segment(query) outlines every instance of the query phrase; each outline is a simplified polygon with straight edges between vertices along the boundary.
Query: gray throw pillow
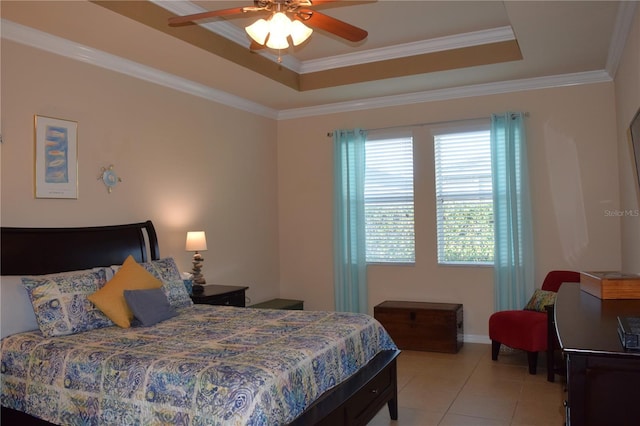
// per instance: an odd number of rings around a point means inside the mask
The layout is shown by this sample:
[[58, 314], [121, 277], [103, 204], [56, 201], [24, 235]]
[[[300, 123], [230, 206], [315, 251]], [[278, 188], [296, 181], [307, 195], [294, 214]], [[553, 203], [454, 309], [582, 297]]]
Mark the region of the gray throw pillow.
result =
[[177, 311], [171, 306], [162, 288], [155, 289], [131, 290], [124, 290], [124, 297], [135, 318], [139, 320], [142, 326], [150, 326], [173, 317], [177, 315]]

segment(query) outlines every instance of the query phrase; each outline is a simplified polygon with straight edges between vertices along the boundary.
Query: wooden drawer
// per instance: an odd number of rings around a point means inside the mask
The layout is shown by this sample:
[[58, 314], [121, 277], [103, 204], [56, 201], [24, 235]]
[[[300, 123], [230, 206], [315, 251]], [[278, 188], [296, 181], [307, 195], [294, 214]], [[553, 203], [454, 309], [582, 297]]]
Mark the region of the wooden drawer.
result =
[[400, 349], [455, 353], [463, 346], [463, 304], [393, 301], [386, 301], [374, 307], [374, 317], [383, 325]]
[[333, 390], [322, 395], [304, 414], [293, 421], [291, 426], [305, 426], [309, 425], [322, 426], [366, 426], [384, 406], [388, 407], [391, 419], [397, 420], [398, 416], [397, 394], [397, 365], [396, 358], [400, 352], [395, 350], [385, 350], [378, 354], [348, 380], [337, 385]]
[[202, 292], [192, 294], [191, 297], [195, 304], [224, 305], [228, 306], [245, 307], [245, 292], [248, 287], [217, 285], [204, 285]]
[[219, 296], [210, 304], [242, 307], [246, 306], [245, 305], [245, 297], [244, 292], [236, 292], [228, 294]]
[[372, 411], [371, 407], [377, 407], [389, 399], [390, 393], [394, 391], [393, 387], [394, 383], [391, 371], [385, 370], [380, 373], [368, 383], [364, 385], [363, 391], [355, 395], [349, 400], [349, 404], [346, 408], [346, 417], [348, 425], [366, 425], [369, 419], [376, 415], [377, 410]]
[[265, 309], [271, 309], [294, 310], [303, 310], [303, 306], [304, 302], [300, 300], [282, 299], [277, 298], [260, 303], [249, 306], [252, 308]]

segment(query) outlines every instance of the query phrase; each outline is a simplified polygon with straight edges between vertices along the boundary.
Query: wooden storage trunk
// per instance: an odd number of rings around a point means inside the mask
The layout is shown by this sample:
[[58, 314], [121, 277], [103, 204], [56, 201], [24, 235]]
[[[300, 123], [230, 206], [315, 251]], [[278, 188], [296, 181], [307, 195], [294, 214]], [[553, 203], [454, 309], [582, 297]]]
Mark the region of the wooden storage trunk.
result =
[[463, 304], [398, 301], [386, 301], [374, 307], [374, 317], [383, 325], [400, 349], [456, 353], [463, 345]]
[[580, 281], [580, 289], [601, 299], [640, 299], [640, 275], [609, 271], [602, 271], [600, 272], [581, 272]]

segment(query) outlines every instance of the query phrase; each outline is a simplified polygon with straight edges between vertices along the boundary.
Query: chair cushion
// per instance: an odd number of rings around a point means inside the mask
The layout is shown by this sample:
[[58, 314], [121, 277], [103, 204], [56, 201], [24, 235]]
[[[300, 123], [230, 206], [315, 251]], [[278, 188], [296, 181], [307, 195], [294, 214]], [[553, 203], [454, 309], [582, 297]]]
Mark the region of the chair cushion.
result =
[[547, 347], [547, 314], [542, 312], [522, 310], [513, 310], [509, 311], [502, 311], [492, 314], [489, 320], [489, 336], [491, 340], [499, 342], [512, 348], [533, 352], [546, 351]]

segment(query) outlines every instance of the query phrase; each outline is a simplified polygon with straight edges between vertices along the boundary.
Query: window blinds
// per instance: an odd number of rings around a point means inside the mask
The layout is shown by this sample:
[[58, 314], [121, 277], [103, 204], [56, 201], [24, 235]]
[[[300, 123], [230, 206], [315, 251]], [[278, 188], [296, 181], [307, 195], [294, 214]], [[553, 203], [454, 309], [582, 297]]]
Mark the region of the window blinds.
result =
[[434, 135], [435, 170], [437, 214], [438, 263], [491, 263], [493, 259], [493, 209], [491, 167], [490, 134], [489, 130], [446, 133]]
[[365, 145], [366, 161], [365, 186], [366, 259], [370, 263], [415, 263], [414, 208], [413, 171], [413, 140], [411, 135], [377, 137], [369, 135]]

